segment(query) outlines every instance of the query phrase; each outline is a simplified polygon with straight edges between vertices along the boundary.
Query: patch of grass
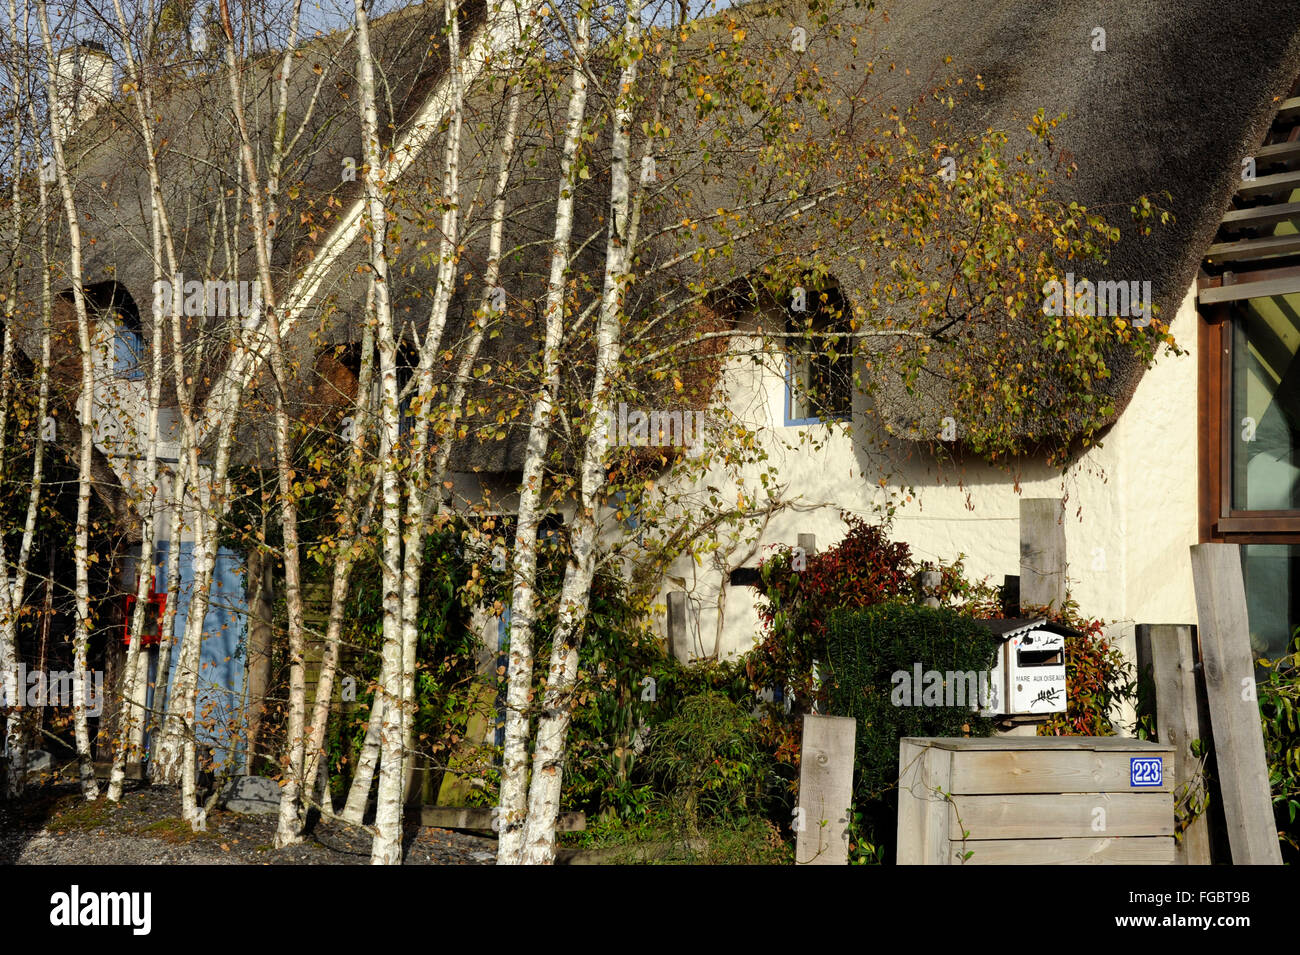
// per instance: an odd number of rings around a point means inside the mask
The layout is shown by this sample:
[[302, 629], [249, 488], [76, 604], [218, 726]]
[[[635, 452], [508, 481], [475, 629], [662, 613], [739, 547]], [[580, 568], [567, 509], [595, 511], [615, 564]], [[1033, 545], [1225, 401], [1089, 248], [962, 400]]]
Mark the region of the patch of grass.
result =
[[697, 834], [691, 835], [672, 812], [658, 812], [639, 823], [602, 819], [569, 843], [582, 854], [590, 853], [590, 861], [613, 865], [644, 864], [751, 865], [787, 865], [793, 863], [793, 848], [770, 822], [758, 816], [720, 818], [702, 825]]
[[214, 832], [194, 832], [189, 823], [178, 817], [171, 817], [155, 821], [136, 830], [137, 834], [159, 838], [169, 843], [178, 844], [199, 841], [214, 841], [220, 838], [219, 834]]
[[118, 807], [101, 798], [93, 802], [87, 802], [79, 794], [59, 800], [63, 807], [54, 809], [45, 828], [53, 833], [90, 830], [115, 825], [117, 821], [114, 817]]

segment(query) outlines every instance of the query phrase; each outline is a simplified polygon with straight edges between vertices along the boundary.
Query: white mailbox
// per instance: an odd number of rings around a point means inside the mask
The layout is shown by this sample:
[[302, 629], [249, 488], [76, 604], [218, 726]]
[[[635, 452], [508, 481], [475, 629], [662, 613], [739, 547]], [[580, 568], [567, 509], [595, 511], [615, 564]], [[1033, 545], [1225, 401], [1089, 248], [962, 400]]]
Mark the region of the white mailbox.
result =
[[990, 677], [991, 688], [987, 704], [980, 711], [981, 716], [1034, 716], [1066, 712], [1065, 640], [1066, 636], [1082, 636], [1078, 631], [1048, 621], [1044, 618], [1009, 618], [978, 621], [988, 628], [1000, 642]]

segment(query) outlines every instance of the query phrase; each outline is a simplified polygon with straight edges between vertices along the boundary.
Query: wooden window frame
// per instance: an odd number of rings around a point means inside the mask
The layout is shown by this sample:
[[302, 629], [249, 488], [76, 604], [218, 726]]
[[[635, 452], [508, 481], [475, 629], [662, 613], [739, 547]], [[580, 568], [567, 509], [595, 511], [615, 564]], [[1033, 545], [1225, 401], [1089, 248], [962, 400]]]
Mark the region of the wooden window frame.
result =
[[1230, 318], [1231, 303], [1199, 304], [1198, 341], [1198, 492], [1200, 508], [1199, 541], [1253, 544], [1300, 544], [1300, 510], [1240, 510], [1232, 508], [1232, 445], [1237, 429], [1232, 419], [1232, 370], [1233, 324]]

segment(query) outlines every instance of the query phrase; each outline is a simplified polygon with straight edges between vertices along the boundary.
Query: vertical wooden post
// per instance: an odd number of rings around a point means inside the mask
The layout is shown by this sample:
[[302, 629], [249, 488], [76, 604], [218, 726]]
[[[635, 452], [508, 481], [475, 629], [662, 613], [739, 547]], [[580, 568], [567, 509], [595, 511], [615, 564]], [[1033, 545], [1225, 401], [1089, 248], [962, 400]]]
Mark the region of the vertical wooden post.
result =
[[686, 593], [681, 591], [674, 591], [667, 594], [667, 638], [669, 655], [675, 657], [681, 648], [686, 646]]
[[1271, 802], [1269, 779], [1255, 688], [1254, 664], [1250, 646], [1246, 599], [1238, 545], [1209, 543], [1190, 547], [1204, 675], [1215, 744], [1214, 749], [1233, 864], [1282, 864]]
[[940, 608], [940, 599], [935, 592], [942, 583], [942, 574], [937, 571], [922, 571], [918, 576], [919, 585], [922, 596], [921, 603], [925, 606], [933, 608]]
[[[1137, 626], [1136, 639], [1139, 667], [1151, 666], [1155, 690], [1156, 726], [1158, 741], [1175, 748], [1175, 805], [1184, 798], [1193, 782], [1200, 762], [1192, 753], [1190, 744], [1197, 739], [1209, 741], [1208, 717], [1201, 712], [1197, 690], [1191, 625], [1144, 625]], [[1177, 865], [1207, 865], [1211, 864], [1208, 814], [1203, 812], [1192, 821], [1176, 845], [1175, 858]]]
[[856, 720], [851, 717], [834, 717], [805, 714], [803, 720], [799, 799], [795, 825], [797, 838], [796, 865], [847, 865], [849, 815], [852, 803], [852, 785], [855, 749]]
[[1020, 503], [1020, 602], [1022, 606], [1062, 607], [1065, 597], [1067, 568], [1065, 530], [1061, 520], [1061, 500], [1049, 498], [1021, 498]]
[[947, 837], [949, 804], [936, 788], [945, 792], [950, 789], [951, 754], [934, 749], [925, 739], [901, 738], [900, 745], [897, 833], [897, 865], [944, 865], [950, 862], [949, 854], [952, 850]]
[[812, 557], [816, 552], [816, 535], [811, 533], [801, 533], [797, 535], [797, 546], [803, 550], [806, 557]]

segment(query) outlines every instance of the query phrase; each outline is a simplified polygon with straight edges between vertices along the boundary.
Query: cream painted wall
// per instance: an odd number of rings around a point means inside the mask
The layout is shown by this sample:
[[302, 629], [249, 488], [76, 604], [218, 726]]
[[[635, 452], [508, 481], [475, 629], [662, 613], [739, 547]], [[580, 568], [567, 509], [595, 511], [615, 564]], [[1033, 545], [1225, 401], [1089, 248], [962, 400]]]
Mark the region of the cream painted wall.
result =
[[[688, 594], [688, 647], [677, 649], [680, 656], [733, 656], [752, 647], [758, 628], [754, 589], [725, 585], [730, 568], [757, 565], [767, 544], [795, 544], [799, 533], [814, 533], [820, 549], [843, 537], [842, 509], [870, 519], [889, 493], [905, 496], [909, 486], [916, 493], [899, 507], [893, 521], [893, 537], [907, 542], [917, 558], [950, 561], [962, 553], [969, 574], [1001, 583], [1003, 575], [1019, 573], [1019, 498], [1023, 496], [1066, 498], [1064, 513], [1071, 590], [1085, 614], [1105, 620], [1109, 633], [1131, 657], [1134, 624], [1196, 622], [1188, 547], [1197, 542], [1197, 430], [1196, 317], [1193, 289], [1188, 291], [1171, 328], [1185, 355], [1161, 357], [1142, 380], [1126, 411], [1097, 446], [1061, 474], [1039, 463], [1021, 469], [1018, 494], [1010, 474], [987, 466], [967, 466], [963, 473], [941, 473], [934, 458], [907, 444], [909, 458], [891, 457], [892, 468], [845, 433], [828, 433], [826, 426], [784, 426], [785, 385], [780, 372], [743, 361], [732, 362], [724, 379], [729, 408], [758, 430], [781, 480], [780, 498], [785, 504], [753, 538], [721, 539], [719, 551], [700, 564], [687, 557], [674, 563], [662, 592], [685, 590]], [[740, 487], [758, 492], [756, 470], [729, 481], [722, 498], [733, 501]], [[801, 434], [822, 435], [825, 445], [816, 450], [796, 445]], [[696, 487], [725, 479], [713, 472]], [[876, 483], [886, 470], [890, 475], [883, 490]]]

